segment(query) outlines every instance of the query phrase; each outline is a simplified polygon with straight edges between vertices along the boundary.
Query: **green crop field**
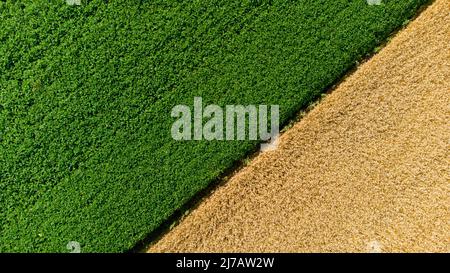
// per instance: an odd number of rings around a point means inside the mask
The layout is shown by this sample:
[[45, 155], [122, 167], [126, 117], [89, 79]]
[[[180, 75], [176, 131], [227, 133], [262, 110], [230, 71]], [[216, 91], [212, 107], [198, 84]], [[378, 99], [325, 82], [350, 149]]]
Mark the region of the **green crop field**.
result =
[[79, 241], [83, 252], [109, 252], [128, 251], [158, 227], [180, 207], [258, 145], [256, 141], [174, 141], [170, 133], [172, 124], [171, 109], [178, 104], [192, 105], [194, 97], [203, 97], [203, 104], [279, 105], [282, 124], [324, 91], [414, 14], [427, 0], [383, 0], [383, 5], [371, 6], [364, 0], [228, 0], [218, 1], [206, 0], [184, 1], [162, 0], [82, 0], [81, 6], [69, 6], [64, 1], [46, 0], [22, 1], [2, 0], [0, 7], [0, 252], [67, 252], [66, 246], [69, 241]]

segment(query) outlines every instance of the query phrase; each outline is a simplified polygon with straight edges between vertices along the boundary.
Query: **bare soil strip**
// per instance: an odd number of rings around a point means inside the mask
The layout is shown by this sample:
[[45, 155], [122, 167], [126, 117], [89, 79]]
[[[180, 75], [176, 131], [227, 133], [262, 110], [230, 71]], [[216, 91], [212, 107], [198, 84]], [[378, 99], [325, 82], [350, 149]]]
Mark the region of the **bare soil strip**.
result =
[[277, 150], [261, 154], [255, 160], [218, 189], [176, 227], [150, 248], [150, 252], [389, 252], [450, 252], [450, 17], [450, 6], [447, 0], [437, 0], [380, 52], [339, 85], [336, 90], [304, 118], [282, 136]]

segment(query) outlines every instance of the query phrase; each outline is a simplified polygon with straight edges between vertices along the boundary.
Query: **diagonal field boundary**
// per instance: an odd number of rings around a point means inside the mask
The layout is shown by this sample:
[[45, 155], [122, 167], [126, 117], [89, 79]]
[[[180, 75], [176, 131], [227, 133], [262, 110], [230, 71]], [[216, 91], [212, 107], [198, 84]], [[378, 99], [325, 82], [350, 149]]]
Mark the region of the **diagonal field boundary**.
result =
[[175, 105], [191, 105], [194, 97], [202, 97], [205, 104], [226, 105], [279, 105], [282, 125], [339, 79], [347, 71], [416, 13], [426, 0], [386, 0], [380, 5], [368, 5], [366, 0], [244, 1], [162, 1], [122, 0], [112, 1], [92, 0], [68, 5], [65, 1], [38, 0], [30, 2], [0, 1], [0, 217], [0, 252], [117, 252], [129, 250], [157, 228], [185, 203], [257, 147], [257, 141], [175, 141], [170, 134], [173, 119], [170, 112]]
[[450, 116], [450, 44], [448, 38], [450, 31], [450, 7], [447, 0], [437, 0], [391, 40], [388, 45], [344, 80], [319, 104], [280, 138], [278, 150], [260, 155], [250, 164], [232, 177], [205, 200], [176, 227], [150, 248], [151, 252], [402, 252], [448, 252], [450, 248], [450, 211], [449, 156], [450, 130], [448, 123]]

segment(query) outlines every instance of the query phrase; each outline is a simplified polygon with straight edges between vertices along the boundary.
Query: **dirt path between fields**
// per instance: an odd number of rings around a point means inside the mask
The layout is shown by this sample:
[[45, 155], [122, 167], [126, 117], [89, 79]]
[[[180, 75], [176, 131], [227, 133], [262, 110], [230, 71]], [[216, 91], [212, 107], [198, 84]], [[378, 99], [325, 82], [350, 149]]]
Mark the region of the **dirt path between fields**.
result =
[[382, 51], [362, 66], [304, 118], [282, 136], [277, 150], [262, 154], [218, 189], [176, 227], [150, 248], [151, 252], [347, 252], [407, 252], [426, 251], [435, 252], [450, 251], [450, 13], [449, 0], [437, 0], [404, 30], [399, 33]]

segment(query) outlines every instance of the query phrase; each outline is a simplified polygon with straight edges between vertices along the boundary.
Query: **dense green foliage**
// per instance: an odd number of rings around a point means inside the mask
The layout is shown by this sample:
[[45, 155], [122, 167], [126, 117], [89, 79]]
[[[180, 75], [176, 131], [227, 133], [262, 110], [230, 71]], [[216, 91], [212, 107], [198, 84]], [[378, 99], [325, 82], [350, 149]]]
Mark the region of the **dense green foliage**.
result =
[[179, 103], [192, 105], [194, 96], [202, 96], [205, 104], [280, 104], [282, 123], [311, 101], [416, 12], [425, 0], [384, 0], [382, 6], [368, 6], [365, 0], [222, 0], [175, 1], [171, 0], [82, 0], [82, 6], [67, 6], [64, 1], [49, 0], [19, 1], [7, 0], [0, 3], [0, 251], [44, 251], [67, 252], [66, 246], [69, 241], [80, 241], [83, 252], [127, 251], [156, 228], [178, 208], [255, 147], [258, 143], [245, 141], [199, 141], [177, 142], [170, 137], [170, 128], [175, 119], [170, 116], [171, 108]]

